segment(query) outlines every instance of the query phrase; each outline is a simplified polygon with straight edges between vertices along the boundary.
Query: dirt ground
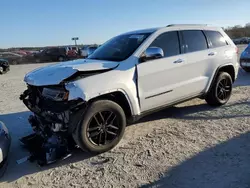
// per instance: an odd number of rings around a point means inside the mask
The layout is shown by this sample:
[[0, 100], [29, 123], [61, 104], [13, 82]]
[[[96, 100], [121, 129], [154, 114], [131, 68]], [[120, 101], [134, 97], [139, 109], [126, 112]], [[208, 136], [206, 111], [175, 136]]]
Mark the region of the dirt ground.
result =
[[[23, 81], [24, 74], [43, 64], [21, 65], [11, 66], [11, 71], [5, 75], [0, 75], [0, 121], [4, 121], [11, 133], [13, 140], [10, 155], [10, 161], [6, 174], [0, 181], [0, 188], [32, 188], [73, 187], [77, 188], [84, 187], [102, 187], [106, 188], [133, 187], [202, 188], [245, 188], [250, 187], [250, 96], [250, 74], [240, 70], [238, 79], [235, 84], [232, 96], [228, 104], [219, 108], [211, 108], [202, 100], [196, 99], [159, 112], [146, 117], [136, 124], [127, 127], [125, 135], [120, 144], [112, 150], [97, 156], [92, 156], [77, 150], [70, 159], [42, 168], [33, 163], [28, 162], [18, 165], [15, 161], [29, 154], [22, 150], [17, 139], [31, 132], [27, 119], [30, 113], [18, 98], [20, 94], [25, 88]], [[245, 47], [241, 46], [241, 50]]]

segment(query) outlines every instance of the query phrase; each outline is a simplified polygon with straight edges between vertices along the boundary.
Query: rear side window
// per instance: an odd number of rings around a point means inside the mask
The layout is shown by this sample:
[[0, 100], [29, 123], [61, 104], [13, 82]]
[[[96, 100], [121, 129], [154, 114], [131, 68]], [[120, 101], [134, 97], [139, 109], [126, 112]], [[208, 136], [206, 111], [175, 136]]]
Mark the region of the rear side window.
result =
[[54, 48], [50, 48], [52, 49], [48, 49], [47, 52], [48, 53], [54, 53], [58, 52], [58, 49]]
[[172, 32], [167, 32], [163, 34], [162, 34], [155, 39], [150, 46], [151, 47], [157, 47], [162, 48], [162, 49], [164, 53], [164, 57], [168, 57], [178, 55], [180, 54], [180, 49], [178, 33], [177, 31], [170, 31]]
[[204, 31], [206, 36], [207, 36], [207, 37], [211, 42], [211, 47], [213, 48], [225, 46], [227, 45], [227, 43], [225, 39], [220, 32], [216, 31]]
[[186, 52], [194, 52], [204, 50], [208, 48], [207, 42], [205, 36], [202, 31], [198, 30], [184, 30], [186, 31], [182, 31], [183, 40], [186, 47]]

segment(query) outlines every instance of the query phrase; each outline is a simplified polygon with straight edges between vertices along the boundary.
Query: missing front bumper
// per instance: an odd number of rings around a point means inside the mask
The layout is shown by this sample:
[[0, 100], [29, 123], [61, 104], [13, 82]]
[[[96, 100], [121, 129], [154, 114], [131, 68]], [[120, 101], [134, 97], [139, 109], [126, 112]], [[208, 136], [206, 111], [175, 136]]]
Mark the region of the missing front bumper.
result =
[[34, 132], [33, 134], [27, 136], [20, 139], [21, 142], [26, 149], [30, 152], [30, 156], [28, 158], [29, 161], [37, 161], [40, 166], [48, 165], [62, 159], [69, 157], [76, 146], [76, 145], [72, 137], [72, 134], [76, 127], [82, 120], [83, 115], [87, 107], [87, 103], [81, 99], [68, 101], [62, 101], [60, 102], [49, 99], [39, 95], [39, 91], [42, 88], [37, 88], [34, 86], [30, 86], [20, 97], [29, 110], [35, 114], [30, 116], [29, 121]]
[[30, 155], [27, 159], [31, 162], [37, 161], [38, 165], [42, 166], [54, 163], [56, 161], [65, 159], [71, 156], [71, 154], [74, 148], [74, 146], [73, 142], [71, 143], [67, 143], [60, 141], [60, 137], [56, 135], [54, 135], [46, 140], [42, 137], [34, 133], [34, 134], [29, 135], [22, 138], [20, 140], [23, 145], [23, 147], [27, 149], [30, 153]]

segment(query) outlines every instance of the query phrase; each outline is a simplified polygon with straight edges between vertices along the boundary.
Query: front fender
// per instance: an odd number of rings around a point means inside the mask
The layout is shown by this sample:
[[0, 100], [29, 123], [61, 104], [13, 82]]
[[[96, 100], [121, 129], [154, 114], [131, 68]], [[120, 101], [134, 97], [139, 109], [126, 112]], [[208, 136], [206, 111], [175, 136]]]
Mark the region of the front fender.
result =
[[87, 102], [88, 101], [94, 98], [111, 93], [116, 92], [121, 92], [126, 98], [130, 107], [132, 116], [133, 115], [136, 115], [140, 113], [139, 110], [139, 105], [137, 99], [136, 101], [136, 96], [135, 96], [129, 91], [127, 91], [121, 88], [115, 88], [98, 92], [93, 93], [89, 93], [85, 91], [81, 88], [76, 85], [78, 84], [72, 83], [66, 85], [66, 89], [69, 91], [69, 95], [68, 100], [73, 100], [81, 98], [83, 100]]
[[69, 91], [69, 95], [68, 100], [74, 100], [80, 98], [86, 102], [94, 98], [114, 92], [119, 92], [123, 93], [127, 100], [130, 106], [132, 115], [136, 115], [140, 114], [140, 110], [138, 98], [137, 93], [137, 86], [135, 81], [135, 77], [134, 73], [135, 69], [127, 71], [115, 71], [115, 70], [100, 74], [92, 76], [75, 81], [65, 84], [66, 89]]

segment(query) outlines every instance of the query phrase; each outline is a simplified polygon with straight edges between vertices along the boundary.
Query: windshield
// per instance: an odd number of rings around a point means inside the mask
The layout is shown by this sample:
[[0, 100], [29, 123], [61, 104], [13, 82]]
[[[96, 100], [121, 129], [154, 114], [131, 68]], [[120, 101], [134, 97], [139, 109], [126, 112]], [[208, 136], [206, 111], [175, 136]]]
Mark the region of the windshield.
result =
[[94, 53], [89, 56], [88, 59], [108, 60], [109, 61], [122, 61], [126, 59], [131, 55], [134, 53], [134, 52], [143, 42], [151, 33], [139, 33], [137, 34], [131, 34], [121, 35], [113, 38], [95, 50]]

